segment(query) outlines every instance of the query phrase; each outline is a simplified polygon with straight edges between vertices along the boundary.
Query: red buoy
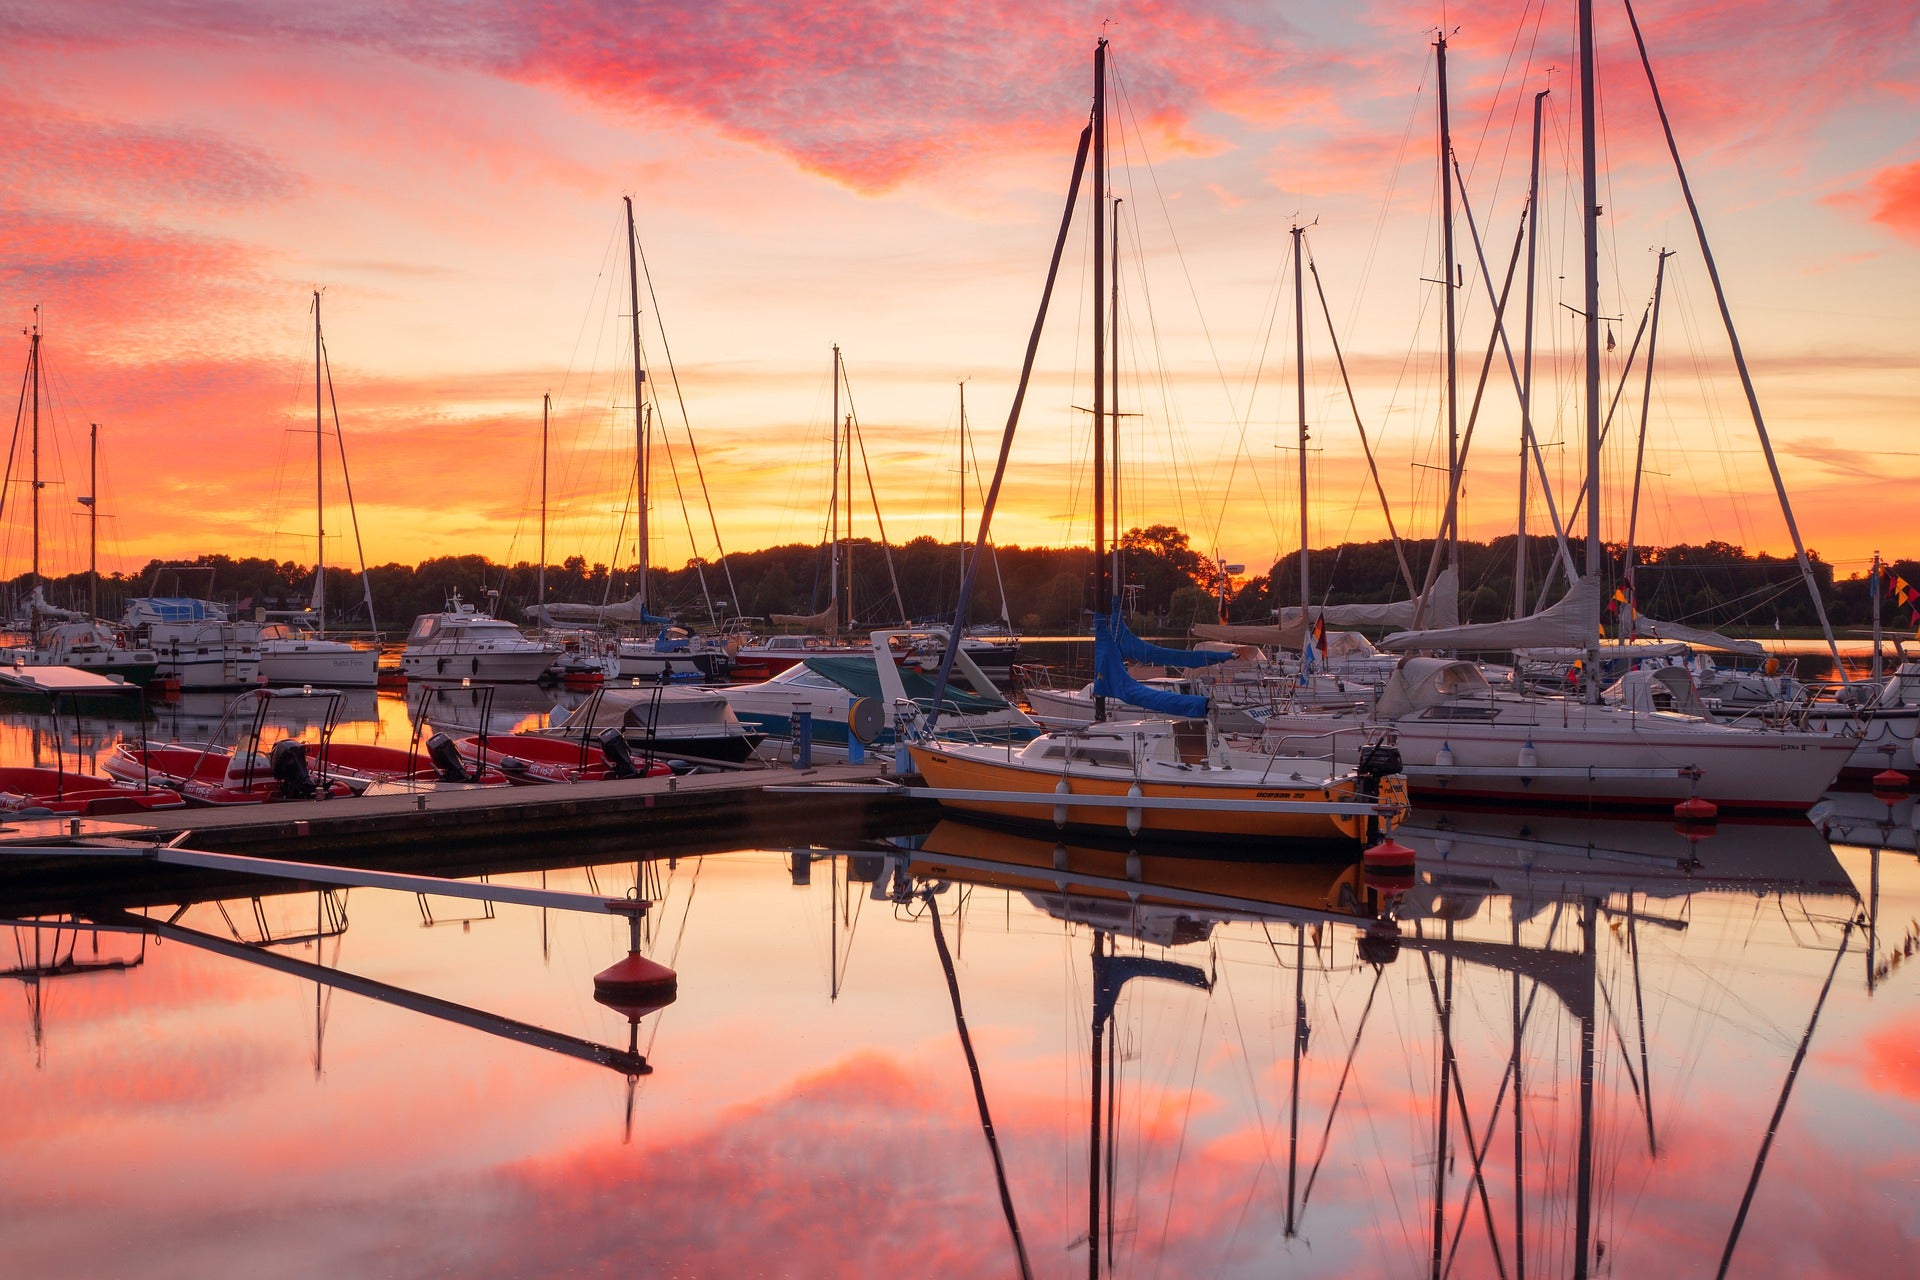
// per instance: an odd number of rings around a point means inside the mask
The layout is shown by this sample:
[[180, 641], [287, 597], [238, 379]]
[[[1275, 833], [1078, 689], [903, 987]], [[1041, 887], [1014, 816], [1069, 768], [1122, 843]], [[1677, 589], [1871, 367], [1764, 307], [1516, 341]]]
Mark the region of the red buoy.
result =
[[636, 952], [630, 952], [626, 957], [594, 976], [596, 998], [609, 997], [625, 1002], [658, 1000], [660, 1004], [670, 1003], [677, 994], [677, 975], [675, 971]]
[[1387, 836], [1377, 844], [1365, 850], [1362, 863], [1369, 868], [1390, 869], [1411, 869], [1415, 862], [1416, 855], [1413, 849], [1398, 842]]
[[1906, 792], [1910, 781], [1907, 775], [1895, 769], [1889, 768], [1874, 774], [1870, 782], [1875, 793], [1889, 792]]
[[1717, 805], [1696, 796], [1674, 805], [1674, 816], [1681, 821], [1701, 823], [1717, 821], [1718, 812]]

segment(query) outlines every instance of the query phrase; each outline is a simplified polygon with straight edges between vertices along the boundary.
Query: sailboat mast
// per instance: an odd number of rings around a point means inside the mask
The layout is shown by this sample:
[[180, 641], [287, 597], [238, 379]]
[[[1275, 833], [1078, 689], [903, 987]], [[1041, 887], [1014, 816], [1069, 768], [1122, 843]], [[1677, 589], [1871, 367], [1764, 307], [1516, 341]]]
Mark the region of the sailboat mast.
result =
[[550, 394], [543, 394], [543, 407], [540, 456], [541, 460], [541, 487], [539, 556], [537, 574], [536, 598], [538, 606], [544, 607], [546, 602], [547, 537], [548, 505], [548, 448], [549, 436]]
[[649, 435], [643, 406], [645, 377], [639, 327], [637, 241], [631, 197], [623, 197], [628, 233], [631, 337], [633, 354], [633, 385], [635, 404], [637, 521], [638, 537], [638, 600], [644, 615], [649, 605], [648, 585], [649, 547], [648, 511]]
[[1882, 677], [1882, 563], [1878, 549], [1873, 552], [1873, 561], [1870, 585], [1872, 616], [1872, 636], [1873, 640], [1871, 678], [1876, 684]]
[[841, 436], [839, 402], [840, 348], [835, 344], [832, 349], [832, 408], [830, 420], [830, 432], [832, 440], [833, 467], [830, 479], [829, 510], [830, 522], [830, 600], [836, 622], [839, 616], [840, 511], [839, 504], [839, 492], [841, 457]]
[[[31, 503], [32, 545], [31, 590], [38, 591], [41, 586], [40, 553], [40, 491], [42, 486], [40, 478], [40, 384], [41, 380], [40, 357], [41, 333], [39, 307], [36, 303], [35, 317], [31, 334], [29, 359], [32, 389], [32, 458]], [[34, 641], [37, 645], [39, 622], [39, 611], [30, 608], [30, 625]]]
[[1111, 535], [1110, 570], [1117, 607], [1123, 604], [1125, 583], [1121, 559], [1120, 534], [1122, 519], [1120, 506], [1121, 482], [1119, 370], [1120, 286], [1119, 274], [1120, 198], [1112, 199], [1110, 234], [1109, 327], [1109, 419], [1110, 529]]
[[968, 451], [968, 435], [965, 400], [965, 379], [959, 380], [960, 447], [959, 518], [960, 567], [963, 580], [966, 566], [969, 545], [966, 530], [966, 498]]
[[1458, 494], [1461, 468], [1456, 367], [1457, 325], [1454, 291], [1457, 272], [1453, 223], [1453, 184], [1450, 170], [1451, 152], [1450, 114], [1446, 66], [1447, 37], [1443, 29], [1436, 37], [1439, 142], [1438, 156], [1442, 193], [1442, 286], [1444, 299], [1445, 370], [1449, 489], [1445, 534], [1448, 546], [1448, 567], [1459, 573], [1458, 525]]
[[[1107, 41], [1103, 37], [1095, 48], [1094, 69], [1092, 205], [1094, 262], [1093, 299], [1094, 538], [1095, 616], [1104, 617], [1111, 613], [1111, 581], [1105, 555], [1105, 447], [1106, 287], [1105, 194], [1106, 138], [1104, 83]], [[1106, 699], [1096, 682], [1094, 702], [1094, 721], [1105, 721]]]
[[89, 492], [86, 502], [89, 512], [89, 617], [98, 619], [97, 523], [98, 517], [97, 447], [99, 426], [94, 422], [90, 427], [89, 472]]
[[1550, 90], [1541, 90], [1534, 96], [1529, 193], [1527, 207], [1527, 260], [1524, 290], [1523, 345], [1521, 391], [1521, 434], [1519, 450], [1517, 533], [1512, 614], [1516, 619], [1527, 614], [1526, 591], [1528, 575], [1527, 516], [1529, 485], [1529, 447], [1532, 440], [1531, 403], [1536, 275], [1540, 147], [1543, 103]]
[[1632, 621], [1636, 607], [1634, 587], [1634, 560], [1638, 508], [1650, 409], [1651, 390], [1665, 262], [1673, 253], [1663, 248], [1659, 251], [1648, 338], [1647, 356], [1644, 372], [1642, 413], [1637, 443], [1624, 558], [1623, 572], [1627, 593], [1628, 622]]
[[325, 632], [324, 542], [324, 448], [322, 396], [323, 388], [322, 361], [321, 294], [317, 288], [314, 292], [315, 427], [316, 447], [316, 577], [312, 603], [317, 615], [318, 630]]
[[[1598, 240], [1600, 210], [1597, 193], [1597, 167], [1594, 34], [1592, 0], [1579, 0], [1579, 48], [1581, 97], [1583, 334], [1585, 347], [1585, 422], [1587, 509], [1585, 575], [1598, 579], [1601, 567], [1600, 490], [1601, 453]], [[1597, 662], [1587, 663], [1586, 700], [1597, 701], [1599, 693]], [[1593, 637], [1588, 637], [1588, 649], [1593, 649]]]
[[1309, 562], [1308, 487], [1307, 446], [1309, 437], [1306, 414], [1304, 355], [1303, 242], [1304, 228], [1297, 224], [1291, 228], [1293, 243], [1296, 345], [1296, 390], [1298, 425], [1300, 533], [1300, 577], [1302, 620], [1305, 624], [1311, 605]]

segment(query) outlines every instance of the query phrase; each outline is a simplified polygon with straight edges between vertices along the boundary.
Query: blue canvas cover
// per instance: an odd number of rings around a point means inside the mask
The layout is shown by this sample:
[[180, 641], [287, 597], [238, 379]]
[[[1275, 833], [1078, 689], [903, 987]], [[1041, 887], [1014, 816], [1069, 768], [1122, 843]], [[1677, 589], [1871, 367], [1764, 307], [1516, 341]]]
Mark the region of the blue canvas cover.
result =
[[[1208, 713], [1208, 700], [1201, 696], [1174, 693], [1148, 686], [1135, 679], [1127, 672], [1121, 646], [1114, 641], [1108, 628], [1102, 626], [1095, 634], [1095, 693], [1164, 714], [1189, 719], [1204, 719]], [[1135, 643], [1157, 652], [1173, 652], [1146, 645], [1135, 639]]]
[[1096, 650], [1101, 639], [1110, 636], [1124, 662], [1146, 663], [1184, 669], [1211, 666], [1234, 657], [1232, 651], [1198, 651], [1167, 648], [1147, 643], [1134, 634], [1120, 615], [1095, 614]]

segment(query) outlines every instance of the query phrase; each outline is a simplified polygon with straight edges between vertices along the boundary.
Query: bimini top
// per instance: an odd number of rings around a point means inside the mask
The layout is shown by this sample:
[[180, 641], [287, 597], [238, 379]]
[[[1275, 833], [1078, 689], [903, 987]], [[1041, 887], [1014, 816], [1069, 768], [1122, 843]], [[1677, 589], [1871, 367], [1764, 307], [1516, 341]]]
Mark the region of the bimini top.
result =
[[226, 609], [210, 601], [184, 597], [142, 597], [130, 599], [127, 604], [126, 620], [130, 623], [155, 621], [173, 623], [212, 621], [228, 621]]

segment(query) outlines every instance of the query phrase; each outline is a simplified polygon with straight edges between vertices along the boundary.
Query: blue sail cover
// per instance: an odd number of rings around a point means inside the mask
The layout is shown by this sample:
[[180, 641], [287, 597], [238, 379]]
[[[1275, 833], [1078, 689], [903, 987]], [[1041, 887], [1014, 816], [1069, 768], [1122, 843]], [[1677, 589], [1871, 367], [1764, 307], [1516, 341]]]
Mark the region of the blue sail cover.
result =
[[[1122, 645], [1116, 638], [1104, 615], [1098, 615], [1096, 624], [1094, 692], [1099, 695], [1118, 699], [1132, 705], [1179, 718], [1202, 719], [1208, 715], [1208, 700], [1203, 696], [1179, 694], [1145, 685], [1127, 673]], [[1142, 652], [1178, 652], [1147, 645], [1127, 632], [1123, 622], [1117, 626]]]
[[1095, 614], [1096, 651], [1101, 641], [1110, 636], [1123, 661], [1152, 664], [1185, 669], [1209, 666], [1226, 661], [1235, 655], [1230, 651], [1199, 651], [1167, 648], [1147, 643], [1132, 633], [1121, 615]]

